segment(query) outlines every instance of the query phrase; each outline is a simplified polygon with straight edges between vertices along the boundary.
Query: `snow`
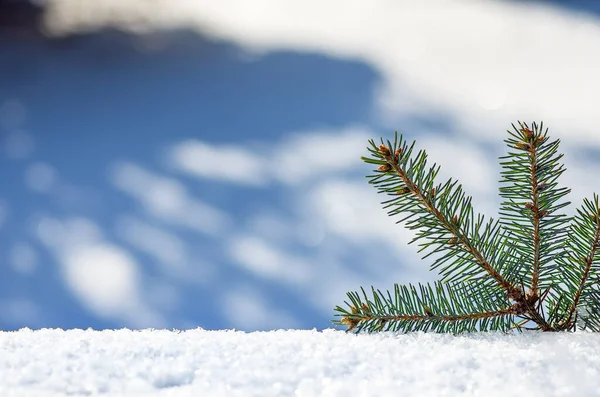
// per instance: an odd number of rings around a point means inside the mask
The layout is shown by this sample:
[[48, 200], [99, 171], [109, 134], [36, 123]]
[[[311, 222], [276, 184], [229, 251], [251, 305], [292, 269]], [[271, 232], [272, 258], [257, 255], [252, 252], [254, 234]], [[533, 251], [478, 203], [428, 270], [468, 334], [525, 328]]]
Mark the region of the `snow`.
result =
[[28, 396], [37, 397], [106, 395], [111, 396], [411, 396], [502, 396], [510, 395], [547, 396], [600, 396], [600, 335], [587, 333], [551, 334], [534, 332], [508, 335], [493, 333], [458, 335], [416, 333], [410, 334], [385, 333], [355, 335], [335, 330], [283, 330], [266, 332], [210, 331], [199, 329], [184, 331], [150, 330], [70, 330], [44, 329], [35, 331], [25, 329], [14, 332], [0, 332], [0, 395], [4, 397]]

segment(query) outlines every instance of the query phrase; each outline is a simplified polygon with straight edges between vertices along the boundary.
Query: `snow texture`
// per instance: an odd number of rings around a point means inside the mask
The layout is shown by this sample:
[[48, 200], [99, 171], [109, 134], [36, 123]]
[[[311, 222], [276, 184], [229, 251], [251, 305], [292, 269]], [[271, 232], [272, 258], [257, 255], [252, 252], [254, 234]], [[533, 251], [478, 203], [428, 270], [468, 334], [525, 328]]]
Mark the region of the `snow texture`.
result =
[[400, 334], [390, 333], [354, 335], [332, 330], [319, 331], [297, 330], [246, 333], [237, 331], [206, 331], [200, 329], [185, 331], [149, 330], [140, 331], [122, 330], [64, 330], [45, 329], [37, 331], [25, 329], [15, 332], [0, 332], [0, 397], [90, 396], [100, 394], [112, 396], [414, 396], [600, 396], [600, 335], [583, 333], [559, 334], [534, 333], [510, 335], [492, 333], [455, 336], [443, 334]]

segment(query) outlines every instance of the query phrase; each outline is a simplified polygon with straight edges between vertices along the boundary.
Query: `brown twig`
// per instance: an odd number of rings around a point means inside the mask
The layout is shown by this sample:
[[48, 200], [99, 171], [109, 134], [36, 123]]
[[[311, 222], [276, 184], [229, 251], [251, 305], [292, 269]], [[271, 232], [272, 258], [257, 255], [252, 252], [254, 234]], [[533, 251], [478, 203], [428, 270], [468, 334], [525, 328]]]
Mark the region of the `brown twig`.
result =
[[545, 215], [540, 209], [538, 199], [539, 199], [540, 185], [536, 175], [537, 167], [537, 152], [538, 144], [542, 141], [527, 127], [523, 127], [522, 132], [524, 137], [528, 142], [528, 149], [530, 160], [530, 177], [532, 189], [532, 201], [531, 205], [533, 232], [533, 253], [532, 276], [532, 281], [531, 290], [533, 295], [539, 296], [538, 286], [539, 282], [540, 266], [540, 218]]

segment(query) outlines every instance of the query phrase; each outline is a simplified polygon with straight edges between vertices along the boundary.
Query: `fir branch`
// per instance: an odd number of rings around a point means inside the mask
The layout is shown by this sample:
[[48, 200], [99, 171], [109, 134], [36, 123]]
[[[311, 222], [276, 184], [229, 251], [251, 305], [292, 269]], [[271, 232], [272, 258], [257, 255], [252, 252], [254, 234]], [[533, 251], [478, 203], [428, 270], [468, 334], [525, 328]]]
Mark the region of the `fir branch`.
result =
[[394, 285], [394, 295], [386, 294], [373, 288], [371, 297], [361, 288], [361, 293], [355, 292], [348, 293], [350, 302], [345, 302], [349, 309], [337, 306], [339, 320], [334, 323], [338, 325], [347, 325], [349, 331], [359, 332], [364, 330], [369, 332], [384, 331], [400, 331], [407, 332], [420, 330], [424, 331], [449, 332], [455, 333], [479, 330], [493, 330], [506, 331], [514, 325], [513, 317], [518, 313], [518, 308], [510, 303], [501, 289], [489, 290], [482, 289], [471, 283], [452, 284], [436, 282], [433, 287], [429, 284], [421, 285]]
[[[557, 162], [563, 157], [557, 151], [560, 141], [548, 142], [547, 130], [533, 122], [532, 129], [525, 123], [519, 122], [519, 129], [513, 124], [514, 131], [507, 131], [510, 137], [504, 141], [510, 149], [517, 150], [501, 158], [502, 174], [500, 196], [506, 200], [502, 204], [500, 212], [500, 221], [507, 230], [515, 236], [513, 240], [519, 255], [512, 258], [525, 265], [520, 273], [521, 282], [530, 286], [530, 296], [539, 297], [540, 277], [541, 268], [552, 264], [566, 237], [565, 215], [556, 212], [570, 203], [558, 201], [571, 191], [565, 188], [558, 188], [556, 181], [564, 171], [564, 167]], [[543, 282], [542, 286], [547, 287], [548, 282]], [[529, 268], [529, 274], [523, 273]]]
[[425, 150], [413, 155], [414, 142], [409, 146], [397, 132], [393, 143], [386, 141], [377, 146], [372, 139], [368, 148], [371, 156], [362, 158], [365, 162], [377, 165], [376, 175], [367, 176], [379, 192], [392, 197], [383, 203], [390, 215], [403, 214], [402, 223], [417, 234], [410, 243], [419, 242], [419, 252], [425, 251], [424, 259], [436, 254], [431, 269], [437, 269], [443, 279], [433, 285], [394, 285], [394, 295], [373, 289], [370, 297], [365, 291], [348, 293], [347, 308], [336, 306], [336, 325], [347, 325], [349, 331], [359, 332], [432, 330], [438, 332], [451, 332], [536, 329], [546, 331], [575, 330], [578, 324], [583, 329], [600, 332], [600, 204], [598, 195], [594, 194], [593, 201], [586, 199], [574, 218], [570, 218], [558, 211], [570, 203], [562, 200], [571, 190], [558, 186], [558, 179], [565, 170], [560, 161], [562, 154], [558, 154], [559, 141], [550, 141], [542, 124], [533, 123], [532, 128], [520, 121], [506, 140], [510, 152], [502, 160], [502, 185], [499, 192], [503, 200], [499, 220], [486, 221], [482, 215], [475, 216], [470, 197], [466, 196], [458, 182], [451, 179], [442, 184], [434, 183], [440, 166], [428, 166]]
[[595, 279], [592, 285], [582, 294], [584, 298], [577, 308], [576, 312], [580, 320], [582, 329], [595, 332], [600, 332], [600, 288], [599, 290], [600, 279]]
[[[556, 311], [560, 312], [560, 319], [555, 326], [560, 329], [571, 329], [575, 324], [575, 315], [581, 299], [586, 298], [588, 306], [595, 306], [598, 301], [597, 296], [591, 288], [594, 284], [597, 284], [600, 277], [600, 208], [598, 195], [594, 194], [593, 201], [585, 199], [582, 208], [577, 210], [577, 214], [572, 223], [567, 244], [570, 250], [567, 258], [561, 258], [555, 272], [555, 278], [562, 281], [562, 288], [558, 290], [560, 296], [568, 298], [563, 300], [561, 305], [556, 305]], [[594, 320], [590, 318], [590, 322]]]
[[517, 298], [521, 292], [513, 283], [503, 277], [485, 254], [489, 254], [492, 258], [505, 260], [501, 252], [491, 253], [504, 237], [500, 232], [498, 223], [491, 220], [485, 225], [482, 214], [475, 220], [470, 197], [466, 196], [461, 186], [451, 179], [444, 184], [434, 185], [440, 166], [427, 167], [427, 154], [423, 149], [412, 157], [415, 141], [410, 145], [396, 134], [394, 144], [381, 142], [379, 148], [371, 139], [369, 150], [372, 156], [362, 158], [365, 162], [379, 165], [377, 169], [378, 175], [370, 176], [370, 183], [375, 185], [381, 193], [386, 193], [394, 197], [390, 200], [383, 202], [385, 208], [393, 207], [389, 215], [402, 213], [409, 214], [397, 222], [406, 222], [406, 227], [417, 231], [417, 236], [410, 243], [425, 239], [419, 251], [431, 250], [424, 258], [436, 253], [447, 252], [442, 256], [437, 258], [432, 265], [432, 270], [448, 262], [440, 271], [444, 281], [456, 281], [465, 280], [475, 276], [482, 270], [502, 287], [509, 296]]

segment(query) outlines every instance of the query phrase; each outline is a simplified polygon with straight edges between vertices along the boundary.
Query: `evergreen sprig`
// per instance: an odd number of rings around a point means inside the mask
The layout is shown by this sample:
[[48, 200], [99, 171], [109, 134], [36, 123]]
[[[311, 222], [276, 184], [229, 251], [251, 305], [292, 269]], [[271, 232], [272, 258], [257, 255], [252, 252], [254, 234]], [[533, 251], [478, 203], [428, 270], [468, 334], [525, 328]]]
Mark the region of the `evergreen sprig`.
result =
[[529, 329], [548, 331], [571, 331], [577, 327], [598, 332], [600, 327], [600, 207], [598, 195], [584, 201], [576, 216], [570, 217], [560, 211], [570, 203], [563, 199], [571, 190], [558, 185], [558, 180], [565, 169], [558, 151], [560, 140], [551, 141], [542, 125], [518, 122], [505, 141], [509, 153], [501, 159], [501, 180], [500, 195], [503, 200], [498, 221], [473, 212], [471, 201], [457, 181], [450, 179], [442, 184], [435, 181], [441, 167], [428, 164], [426, 151], [414, 152], [415, 142], [410, 144], [396, 133], [393, 142], [381, 140], [379, 145], [370, 139], [368, 149], [370, 155], [361, 160], [377, 166], [374, 174], [367, 176], [380, 193], [391, 197], [382, 203], [390, 216], [402, 215], [398, 222], [415, 231], [415, 238], [408, 243], [418, 243], [424, 259], [433, 255], [431, 269], [439, 272], [441, 280], [432, 284], [394, 285], [393, 292], [384, 292], [372, 288], [369, 295], [362, 287], [360, 292], [349, 292], [345, 307], [337, 306], [334, 324], [347, 326], [349, 331], [428, 331], [443, 332], [502, 331]]

